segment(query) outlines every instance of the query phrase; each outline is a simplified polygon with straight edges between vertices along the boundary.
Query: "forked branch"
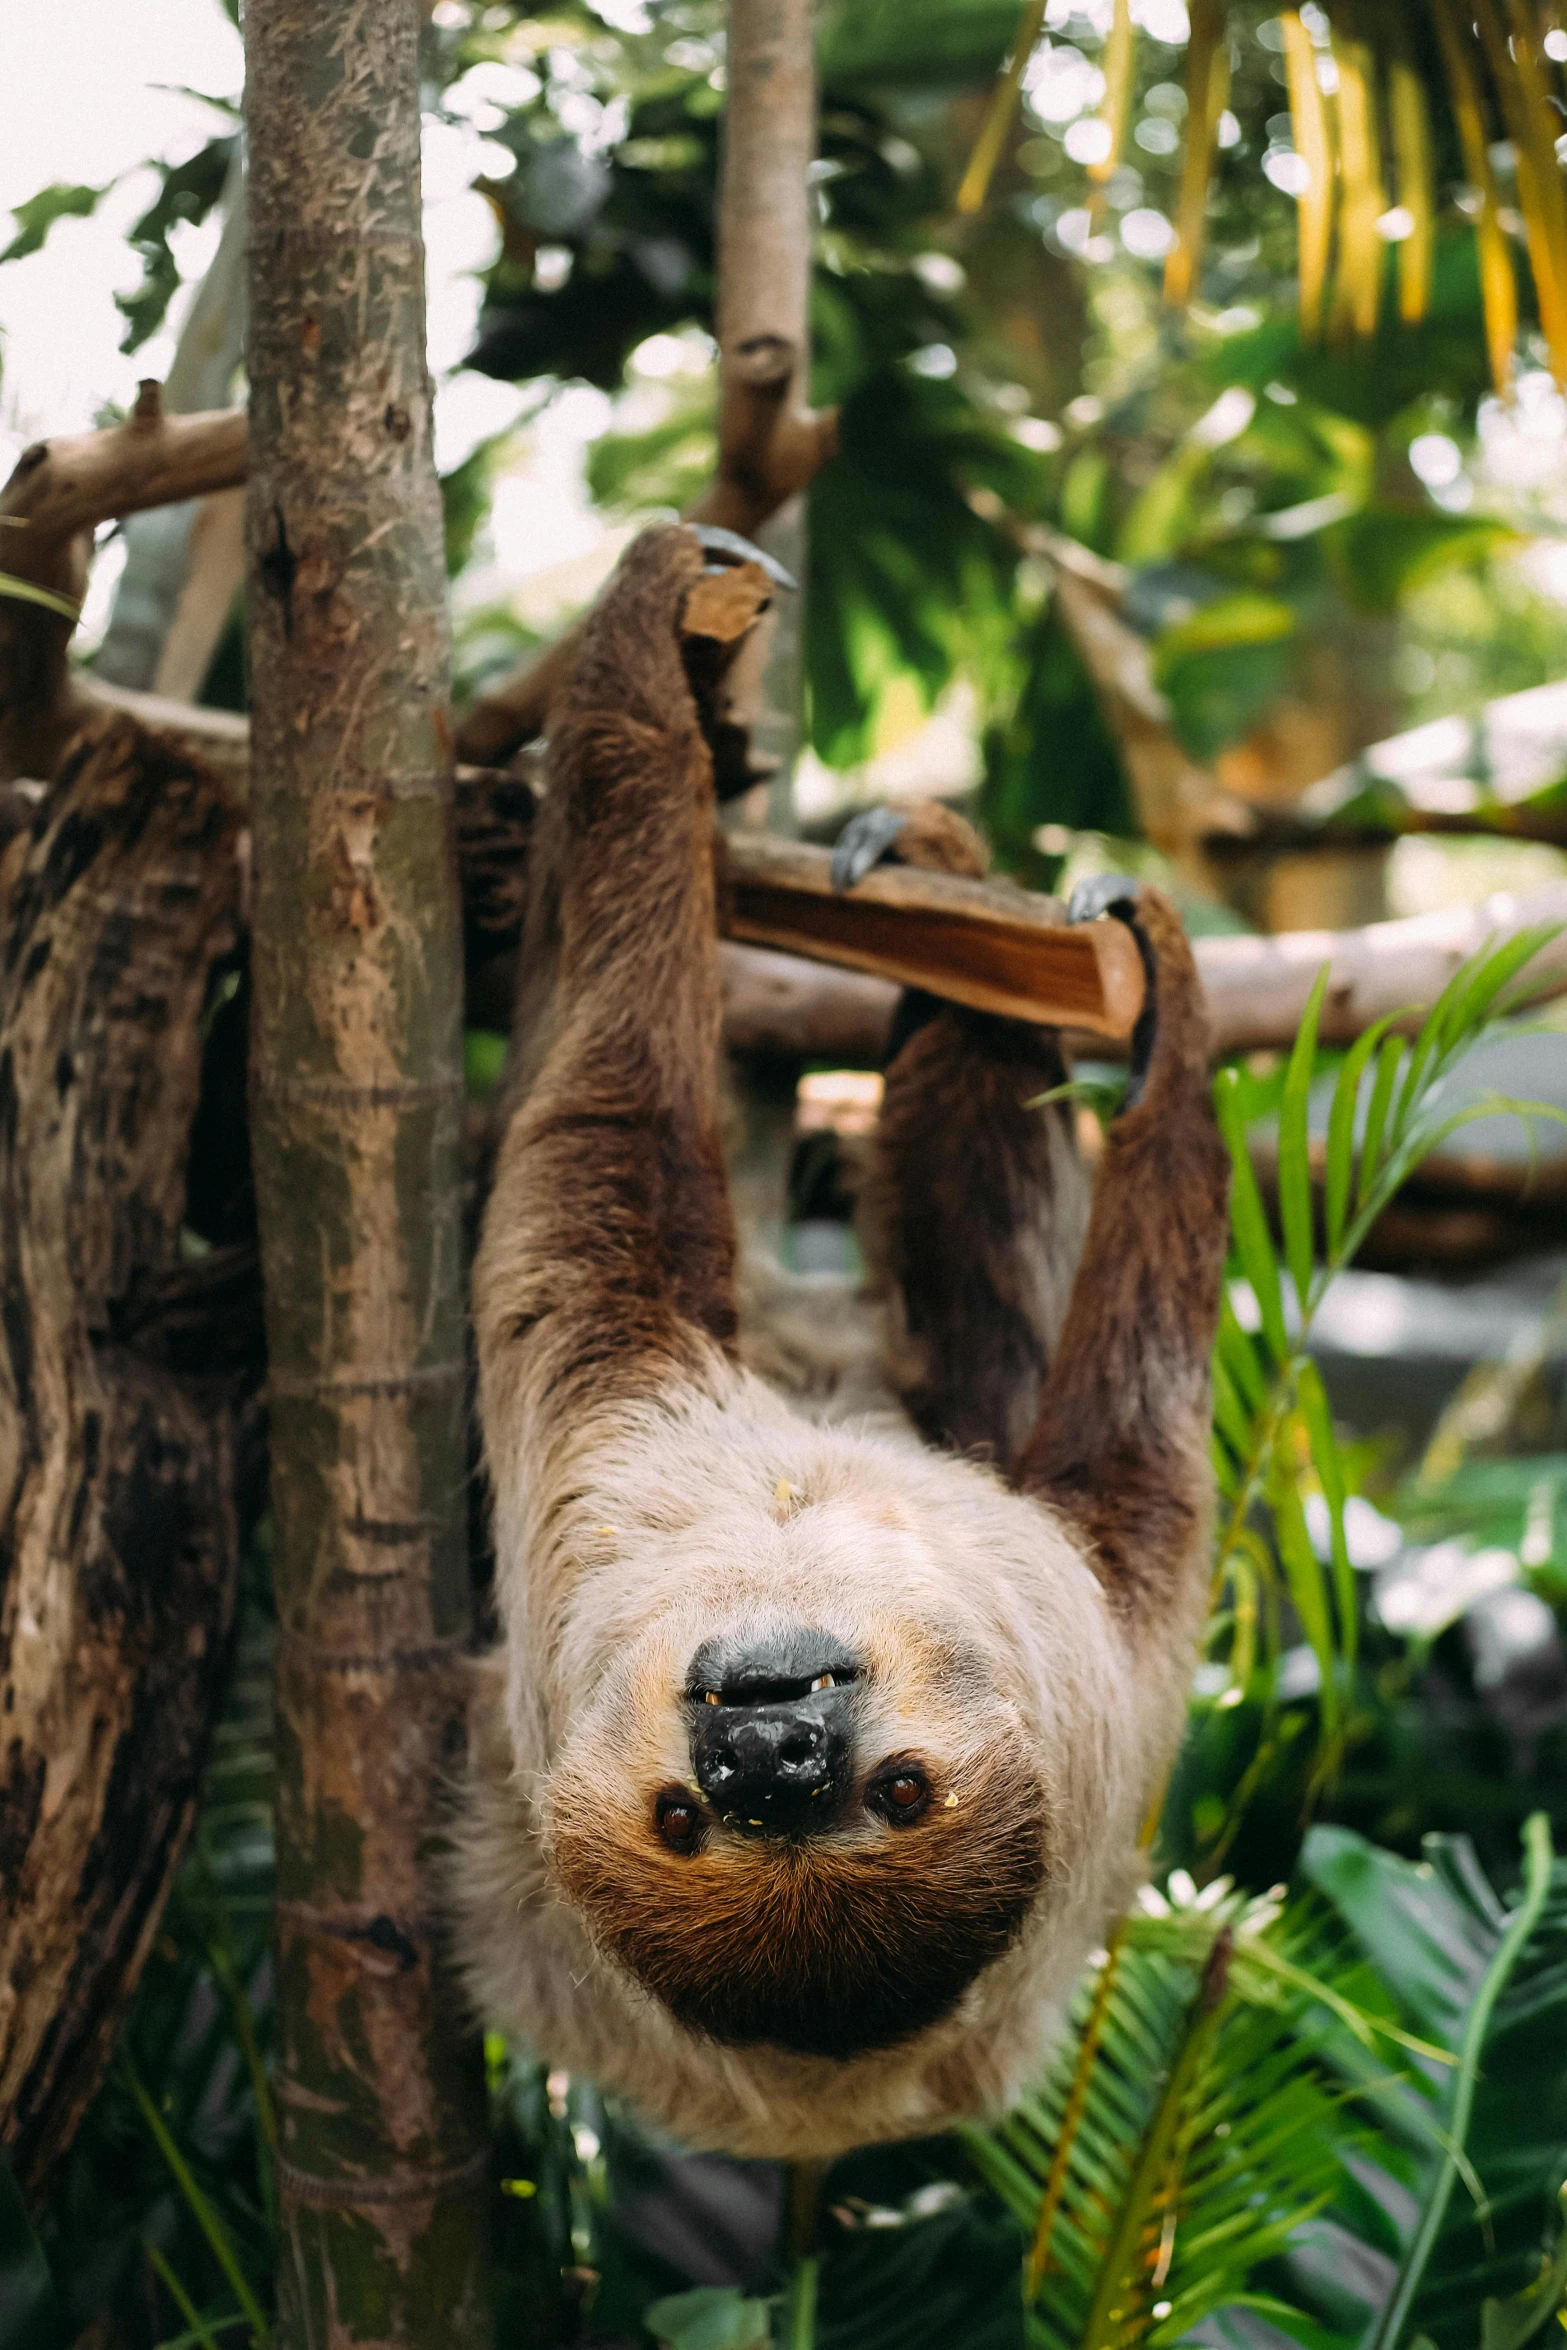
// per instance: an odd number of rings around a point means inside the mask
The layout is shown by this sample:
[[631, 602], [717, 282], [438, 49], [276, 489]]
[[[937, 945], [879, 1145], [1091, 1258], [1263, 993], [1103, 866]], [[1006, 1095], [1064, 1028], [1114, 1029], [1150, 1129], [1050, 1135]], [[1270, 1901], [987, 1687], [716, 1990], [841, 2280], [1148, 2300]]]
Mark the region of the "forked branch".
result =
[[126, 422], [103, 431], [39, 442], [24, 451], [0, 497], [0, 781], [23, 775], [47, 778], [85, 709], [68, 670], [67, 651], [90, 565], [94, 530], [104, 521], [237, 485], [246, 478], [247, 420], [242, 410], [173, 417], [164, 415], [159, 384], [148, 380]]

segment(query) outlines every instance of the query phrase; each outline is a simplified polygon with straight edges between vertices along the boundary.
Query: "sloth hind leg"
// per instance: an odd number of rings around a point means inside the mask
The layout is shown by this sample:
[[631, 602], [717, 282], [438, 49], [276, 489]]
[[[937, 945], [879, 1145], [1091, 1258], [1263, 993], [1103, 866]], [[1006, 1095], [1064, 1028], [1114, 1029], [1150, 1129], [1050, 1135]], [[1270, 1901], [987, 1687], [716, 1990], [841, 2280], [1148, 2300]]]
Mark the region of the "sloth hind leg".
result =
[[[1088, 1176], [1078, 1156], [1069, 1106], [1040, 1102], [1068, 1074], [1054, 1032], [946, 1005], [910, 991], [895, 1017], [885, 1095], [860, 1212], [865, 1247], [888, 1309], [889, 1374], [911, 1416], [929, 1441], [1013, 1465], [1036, 1424], [1041, 1385], [1067, 1304], [1088, 1215]], [[988, 862], [978, 836], [950, 810], [933, 802], [901, 812], [872, 810], [845, 831], [834, 864], [848, 884], [884, 857], [929, 869], [980, 875]]]
[[1163, 894], [1128, 883], [1097, 887], [1081, 913], [1111, 912], [1134, 928], [1149, 972], [1150, 1002], [1133, 1041], [1133, 1086], [1106, 1139], [1078, 1274], [1018, 1481], [1073, 1524], [1131, 1629], [1157, 1637], [1180, 1624], [1194, 1626], [1207, 1586], [1207, 1529], [1211, 1503], [1209, 1371], [1227, 1240], [1228, 1161], [1212, 1112], [1202, 986], [1179, 916]]

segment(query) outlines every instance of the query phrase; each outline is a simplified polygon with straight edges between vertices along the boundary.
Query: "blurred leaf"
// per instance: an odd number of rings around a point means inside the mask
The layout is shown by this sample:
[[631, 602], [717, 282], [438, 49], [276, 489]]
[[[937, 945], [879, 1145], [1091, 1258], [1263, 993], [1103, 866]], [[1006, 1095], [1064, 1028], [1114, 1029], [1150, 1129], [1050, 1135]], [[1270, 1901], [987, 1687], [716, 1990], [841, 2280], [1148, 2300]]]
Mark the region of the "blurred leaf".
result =
[[181, 280], [170, 242], [171, 233], [178, 225], [201, 222], [221, 198], [238, 135], [230, 131], [213, 138], [187, 160], [175, 165], [153, 164], [162, 182], [156, 199], [128, 230], [128, 241], [143, 262], [143, 283], [129, 294], [116, 294], [114, 301], [128, 323], [120, 348], [133, 353], [162, 325], [170, 301]]
[[97, 187], [55, 183], [12, 209], [17, 228], [9, 244], [0, 253], [0, 264], [26, 258], [41, 248], [54, 222], [66, 218], [83, 218], [91, 216], [112, 182]]
[[31, 2223], [5, 2149], [0, 2146], [0, 2343], [8, 2350], [65, 2350], [68, 2338], [46, 2256]]
[[819, 46], [820, 69], [826, 86], [847, 89], [863, 84], [883, 89], [971, 86], [994, 78], [1014, 43], [1023, 11], [1022, 0], [840, 0], [828, 15]]
[[749, 2299], [734, 2287], [702, 2287], [652, 2303], [644, 2314], [647, 2327], [668, 2350], [765, 2350], [769, 2339], [770, 2308], [767, 2302]]
[[1353, 606], [1364, 612], [1391, 612], [1412, 589], [1448, 568], [1478, 562], [1515, 542], [1515, 534], [1504, 524], [1486, 518], [1451, 516], [1373, 505], [1335, 525], [1326, 535], [1325, 548], [1334, 573]]

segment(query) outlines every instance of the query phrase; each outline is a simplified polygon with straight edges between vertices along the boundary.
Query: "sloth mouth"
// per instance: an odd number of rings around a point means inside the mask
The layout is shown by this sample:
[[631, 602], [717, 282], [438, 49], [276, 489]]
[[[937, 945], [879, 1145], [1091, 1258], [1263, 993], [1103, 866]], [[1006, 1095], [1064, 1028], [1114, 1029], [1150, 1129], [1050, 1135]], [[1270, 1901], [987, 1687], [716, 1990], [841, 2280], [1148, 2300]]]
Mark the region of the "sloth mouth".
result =
[[837, 1637], [815, 1626], [795, 1626], [746, 1639], [705, 1641], [690, 1661], [684, 1693], [687, 1703], [717, 1707], [748, 1707], [793, 1703], [853, 1685], [864, 1676], [863, 1663]]
[[687, 1701], [712, 1706], [752, 1706], [791, 1702], [838, 1688], [851, 1686], [861, 1678], [858, 1668], [824, 1668], [813, 1676], [763, 1679], [749, 1677], [729, 1679], [718, 1687], [706, 1686], [687, 1689]]

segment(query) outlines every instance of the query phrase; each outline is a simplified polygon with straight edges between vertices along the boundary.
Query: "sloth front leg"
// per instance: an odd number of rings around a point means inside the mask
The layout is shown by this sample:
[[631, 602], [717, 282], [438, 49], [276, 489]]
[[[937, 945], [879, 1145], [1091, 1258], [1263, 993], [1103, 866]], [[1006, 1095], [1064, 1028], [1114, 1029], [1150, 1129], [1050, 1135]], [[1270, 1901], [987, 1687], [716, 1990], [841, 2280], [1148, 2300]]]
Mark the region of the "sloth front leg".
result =
[[1148, 1006], [1136, 1032], [1126, 1105], [1111, 1124], [1096, 1182], [1081, 1262], [1018, 1482], [1063, 1516], [1083, 1538], [1098, 1571], [1134, 1635], [1188, 1625], [1202, 1605], [1211, 1501], [1209, 1364], [1217, 1320], [1227, 1235], [1228, 1161], [1212, 1113], [1202, 986], [1177, 912], [1161, 893], [1111, 877], [1088, 885], [1072, 906], [1077, 920], [1107, 914], [1127, 922], [1140, 943], [1149, 977]]
[[531, 867], [523, 954], [521, 1088], [499, 1151], [473, 1283], [483, 1422], [491, 1468], [501, 1494], [524, 1445], [534, 1456], [553, 1425], [697, 1374], [733, 1345], [735, 1236], [719, 1146], [717, 1091], [719, 1008], [712, 844], [713, 774], [676, 634], [685, 597], [703, 571], [703, 552], [693, 533], [673, 526], [646, 532], [628, 552], [589, 623], [553, 740]]

